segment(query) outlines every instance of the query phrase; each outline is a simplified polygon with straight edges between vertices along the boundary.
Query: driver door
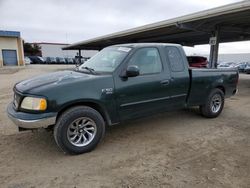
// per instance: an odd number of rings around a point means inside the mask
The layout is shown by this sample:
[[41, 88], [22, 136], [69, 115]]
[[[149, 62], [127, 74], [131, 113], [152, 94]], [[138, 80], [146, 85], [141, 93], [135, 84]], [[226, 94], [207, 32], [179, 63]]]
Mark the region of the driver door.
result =
[[115, 77], [115, 92], [117, 107], [119, 115], [121, 121], [132, 119], [149, 115], [161, 111], [168, 106], [169, 100], [169, 93], [168, 80], [170, 79], [170, 75], [163, 71], [163, 66], [160, 54], [158, 48], [152, 47], [146, 47], [137, 49], [128, 61], [126, 68], [131, 65], [135, 65], [139, 67], [140, 72], [139, 76], [135, 77], [129, 77], [124, 79], [119, 76]]

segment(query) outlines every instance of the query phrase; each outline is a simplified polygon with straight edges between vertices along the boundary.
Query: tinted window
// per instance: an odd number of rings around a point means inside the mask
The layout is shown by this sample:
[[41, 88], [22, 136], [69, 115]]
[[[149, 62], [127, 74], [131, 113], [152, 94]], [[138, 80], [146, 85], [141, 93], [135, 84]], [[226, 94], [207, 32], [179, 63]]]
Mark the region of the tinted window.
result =
[[161, 62], [159, 53], [157, 49], [155, 48], [143, 48], [136, 51], [131, 58], [128, 63], [128, 65], [134, 65], [138, 66], [141, 75], [144, 74], [149, 74], [158, 73], [162, 71], [162, 64]]
[[166, 52], [170, 65], [172, 71], [176, 72], [180, 72], [184, 70], [184, 66], [182, 57], [178, 49], [179, 48], [173, 47], [166, 47]]

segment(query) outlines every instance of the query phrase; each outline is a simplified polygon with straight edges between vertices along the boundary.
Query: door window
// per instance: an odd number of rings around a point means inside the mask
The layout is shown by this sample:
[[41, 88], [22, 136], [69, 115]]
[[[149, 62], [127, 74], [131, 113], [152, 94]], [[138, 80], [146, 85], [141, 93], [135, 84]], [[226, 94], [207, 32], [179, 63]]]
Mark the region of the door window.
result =
[[140, 75], [146, 74], [150, 74], [159, 73], [162, 71], [162, 65], [159, 52], [158, 51], [156, 48], [141, 48], [135, 52], [131, 58], [128, 63], [128, 65], [134, 65], [138, 66], [140, 73]]
[[178, 49], [179, 48], [173, 47], [166, 47], [166, 52], [170, 65], [171, 70], [174, 72], [180, 72], [184, 71], [184, 65], [182, 57]]

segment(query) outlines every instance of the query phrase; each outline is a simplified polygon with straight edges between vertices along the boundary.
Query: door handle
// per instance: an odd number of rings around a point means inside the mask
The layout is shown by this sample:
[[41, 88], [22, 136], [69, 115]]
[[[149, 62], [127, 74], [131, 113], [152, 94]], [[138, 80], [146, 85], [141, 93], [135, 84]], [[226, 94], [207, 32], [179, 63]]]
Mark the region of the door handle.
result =
[[162, 85], [169, 85], [170, 81], [168, 80], [164, 80], [160, 82]]

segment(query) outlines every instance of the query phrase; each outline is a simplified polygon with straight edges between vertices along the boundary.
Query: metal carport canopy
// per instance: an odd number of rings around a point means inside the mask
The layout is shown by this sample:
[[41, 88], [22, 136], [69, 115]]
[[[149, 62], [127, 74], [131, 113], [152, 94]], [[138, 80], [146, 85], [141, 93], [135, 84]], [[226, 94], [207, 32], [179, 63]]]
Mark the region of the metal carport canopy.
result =
[[186, 46], [190, 46], [209, 43], [209, 38], [214, 35], [214, 32], [219, 29], [220, 33], [219, 42], [228, 42], [250, 40], [250, 1], [242, 1], [237, 3], [227, 5], [212, 9], [207, 10], [184, 16], [147, 25], [123, 31], [88, 40], [69, 45], [63, 48], [65, 50], [88, 49], [95, 50], [99, 50], [107, 46], [116, 44], [125, 43], [150, 42], [157, 42], [178, 43]]

